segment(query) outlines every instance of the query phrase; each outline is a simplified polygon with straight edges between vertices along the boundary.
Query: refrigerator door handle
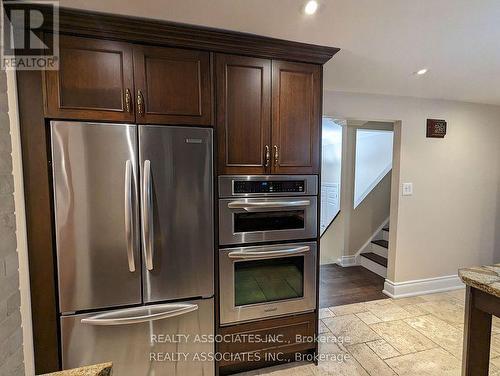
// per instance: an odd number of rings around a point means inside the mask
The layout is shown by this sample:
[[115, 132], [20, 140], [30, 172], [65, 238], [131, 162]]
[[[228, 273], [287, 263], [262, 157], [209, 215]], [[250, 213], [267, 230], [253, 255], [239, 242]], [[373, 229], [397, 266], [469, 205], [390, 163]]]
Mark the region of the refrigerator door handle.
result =
[[144, 160], [143, 192], [142, 215], [143, 219], [142, 235], [143, 245], [145, 253], [145, 262], [147, 270], [153, 270], [153, 242], [152, 209], [152, 196], [151, 173], [151, 164], [150, 160]]
[[146, 322], [175, 317], [189, 313], [198, 310], [198, 304], [173, 304], [166, 304], [154, 306], [149, 306], [127, 309], [111, 312], [102, 313], [97, 315], [81, 319], [81, 323], [84, 324], [102, 326], [121, 325], [142, 323]]
[[132, 191], [132, 164], [130, 160], [127, 160], [125, 167], [125, 229], [127, 241], [127, 253], [129, 272], [135, 272], [134, 247], [134, 229], [133, 214]]

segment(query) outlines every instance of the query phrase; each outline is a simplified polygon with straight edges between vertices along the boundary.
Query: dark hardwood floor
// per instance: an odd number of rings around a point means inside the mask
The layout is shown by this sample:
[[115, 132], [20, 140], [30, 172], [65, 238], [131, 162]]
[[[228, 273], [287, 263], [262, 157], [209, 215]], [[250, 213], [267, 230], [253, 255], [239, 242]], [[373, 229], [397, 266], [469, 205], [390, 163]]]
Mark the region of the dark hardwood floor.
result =
[[382, 293], [384, 282], [384, 278], [360, 266], [347, 267], [345, 268], [335, 264], [321, 266], [320, 271], [320, 308], [368, 301], [373, 300], [389, 298]]

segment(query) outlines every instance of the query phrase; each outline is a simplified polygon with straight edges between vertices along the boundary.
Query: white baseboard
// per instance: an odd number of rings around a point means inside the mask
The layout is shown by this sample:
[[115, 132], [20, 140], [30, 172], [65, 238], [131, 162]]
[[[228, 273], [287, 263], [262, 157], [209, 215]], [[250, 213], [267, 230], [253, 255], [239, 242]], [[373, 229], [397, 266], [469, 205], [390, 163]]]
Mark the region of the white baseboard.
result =
[[350, 256], [343, 256], [337, 260], [337, 264], [343, 267], [347, 267], [359, 265], [357, 262], [356, 256], [354, 255]]
[[387, 279], [385, 280], [383, 293], [392, 298], [401, 298], [440, 292], [455, 290], [463, 288], [465, 286], [458, 276], [457, 274], [448, 276], [401, 282], [393, 282]]

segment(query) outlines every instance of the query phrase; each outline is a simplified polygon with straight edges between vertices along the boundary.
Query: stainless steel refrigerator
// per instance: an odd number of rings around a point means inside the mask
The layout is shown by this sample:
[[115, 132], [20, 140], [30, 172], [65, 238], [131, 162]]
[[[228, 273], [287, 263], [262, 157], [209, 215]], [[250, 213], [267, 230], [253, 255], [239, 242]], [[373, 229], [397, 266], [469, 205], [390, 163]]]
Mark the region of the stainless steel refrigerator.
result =
[[209, 128], [52, 121], [51, 126], [52, 158], [62, 362], [63, 369], [112, 360], [116, 375], [213, 375], [214, 366], [209, 355], [213, 350], [213, 344], [195, 340], [197, 335], [214, 334], [213, 232], [213, 132]]

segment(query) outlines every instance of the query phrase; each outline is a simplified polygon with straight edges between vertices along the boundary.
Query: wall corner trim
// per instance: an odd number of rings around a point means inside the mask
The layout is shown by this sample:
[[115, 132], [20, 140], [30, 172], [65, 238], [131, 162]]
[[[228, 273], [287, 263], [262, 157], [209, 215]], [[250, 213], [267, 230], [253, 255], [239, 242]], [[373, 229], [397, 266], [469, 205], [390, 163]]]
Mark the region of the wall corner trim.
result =
[[385, 280], [383, 293], [392, 298], [401, 298], [427, 294], [449, 291], [460, 289], [466, 287], [457, 275], [446, 276], [424, 279], [400, 282], [394, 282], [387, 279]]

